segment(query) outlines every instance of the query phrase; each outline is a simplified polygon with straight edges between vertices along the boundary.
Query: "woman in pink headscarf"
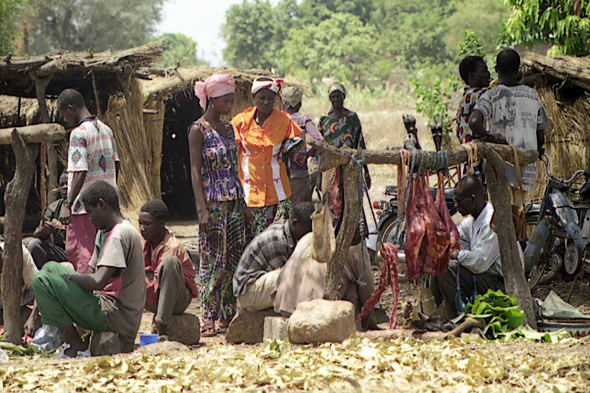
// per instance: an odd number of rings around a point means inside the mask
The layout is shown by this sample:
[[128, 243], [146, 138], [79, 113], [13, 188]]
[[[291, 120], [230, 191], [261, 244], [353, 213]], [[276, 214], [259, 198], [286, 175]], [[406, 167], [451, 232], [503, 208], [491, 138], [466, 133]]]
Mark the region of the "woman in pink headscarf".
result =
[[198, 215], [199, 229], [198, 239], [200, 259], [200, 299], [204, 322], [202, 326], [202, 334], [205, 338], [217, 335], [216, 320], [222, 329], [226, 328], [236, 312], [236, 300], [233, 293], [232, 282], [233, 274], [241, 256], [245, 245], [244, 216], [246, 206], [244, 202], [244, 193], [238, 172], [237, 150], [232, 124], [221, 119], [221, 115], [230, 115], [234, 102], [235, 82], [231, 75], [215, 74], [201, 82], [195, 82], [195, 93], [205, 114], [189, 127], [189, 140], [192, 182]]

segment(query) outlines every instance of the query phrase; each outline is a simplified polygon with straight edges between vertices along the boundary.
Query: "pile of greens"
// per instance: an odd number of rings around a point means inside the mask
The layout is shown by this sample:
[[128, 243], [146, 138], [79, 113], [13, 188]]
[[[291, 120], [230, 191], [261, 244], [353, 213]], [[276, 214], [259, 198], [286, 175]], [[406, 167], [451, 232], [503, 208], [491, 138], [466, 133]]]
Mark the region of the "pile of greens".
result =
[[532, 341], [557, 342], [564, 338], [569, 337], [569, 333], [563, 329], [556, 332], [541, 333], [536, 331], [529, 326], [523, 326], [524, 318], [524, 313], [517, 304], [517, 300], [515, 296], [509, 297], [500, 290], [496, 291], [489, 290], [485, 295], [478, 295], [473, 304], [468, 303], [466, 307], [465, 313], [456, 318], [453, 322], [457, 323], [462, 322], [470, 317], [480, 321], [483, 327], [482, 334], [489, 339], [500, 339], [503, 341], [507, 341], [518, 338], [524, 338]]

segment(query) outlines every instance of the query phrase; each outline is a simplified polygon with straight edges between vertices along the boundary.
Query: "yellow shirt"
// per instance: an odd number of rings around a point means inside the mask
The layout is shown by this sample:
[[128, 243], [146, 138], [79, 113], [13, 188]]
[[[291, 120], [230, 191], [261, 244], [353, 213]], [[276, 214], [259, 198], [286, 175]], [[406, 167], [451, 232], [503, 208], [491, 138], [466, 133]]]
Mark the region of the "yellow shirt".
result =
[[290, 186], [285, 163], [282, 157], [284, 141], [299, 136], [301, 129], [295, 122], [291, 120], [289, 115], [275, 108], [271, 114], [260, 128], [255, 121], [256, 107], [252, 107], [235, 116], [232, 121], [234, 127], [236, 143], [238, 147], [238, 153], [239, 175], [244, 188], [246, 204], [250, 207], [262, 207], [275, 205], [291, 196], [292, 192]]

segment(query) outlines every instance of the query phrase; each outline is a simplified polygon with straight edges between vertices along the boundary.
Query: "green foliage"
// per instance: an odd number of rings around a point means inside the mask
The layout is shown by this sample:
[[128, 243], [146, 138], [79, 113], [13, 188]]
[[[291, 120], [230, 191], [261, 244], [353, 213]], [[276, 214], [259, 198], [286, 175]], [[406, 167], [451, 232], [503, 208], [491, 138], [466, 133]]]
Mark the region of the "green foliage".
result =
[[28, 38], [32, 43], [29, 52], [34, 53], [44, 53], [52, 50], [63, 49], [74, 51], [90, 50], [97, 51], [105, 50], [111, 47], [115, 49], [122, 49], [144, 44], [152, 38], [156, 25], [161, 20], [161, 11], [164, 0], [111, 0], [107, 2], [103, 0], [36, 0], [36, 12], [35, 25], [32, 29]]
[[488, 338], [496, 338], [498, 334], [507, 332], [519, 328], [524, 323], [524, 314], [519, 307], [515, 296], [509, 297], [499, 290], [495, 292], [490, 290], [484, 295], [478, 295], [475, 300], [474, 304], [468, 303], [465, 312], [466, 315], [483, 321], [486, 324], [483, 332]]
[[197, 58], [197, 43], [191, 37], [178, 33], [167, 33], [162, 35], [159, 39], [165, 39], [167, 42], [164, 48], [164, 52], [162, 58], [158, 61], [157, 65], [161, 67], [174, 67], [178, 62], [182, 66], [192, 66], [204, 64], [205, 63]]
[[485, 57], [486, 54], [480, 39], [474, 32], [465, 29], [464, 34], [464, 39], [459, 45], [458, 57], [471, 56], [476, 56]]
[[383, 68], [388, 66], [378, 61], [376, 42], [376, 29], [368, 25], [364, 25], [358, 17], [350, 14], [338, 13], [316, 25], [310, 25], [300, 29], [294, 29], [290, 31], [290, 40], [286, 41], [282, 53], [285, 60], [285, 67], [289, 72], [312, 81], [316, 81], [324, 77], [330, 77], [356, 84], [360, 84], [370, 76], [376, 67], [383, 73]]
[[590, 1], [584, 0], [505, 0], [506, 4], [510, 6], [512, 13], [505, 25], [505, 43], [510, 43], [530, 45], [538, 42], [556, 44], [559, 48], [557, 52], [569, 55], [578, 56], [585, 56], [590, 54]]
[[12, 50], [13, 42], [17, 32], [16, 25], [16, 18], [28, 0], [0, 0], [0, 54], [8, 53]]
[[444, 131], [449, 132], [452, 118], [451, 103], [452, 95], [458, 88], [459, 84], [457, 78], [451, 77], [447, 83], [443, 83], [441, 79], [437, 77], [432, 84], [419, 79], [413, 79], [411, 83], [415, 90], [416, 102], [416, 111], [423, 114], [429, 119], [428, 124], [429, 127], [438, 126], [442, 126]]
[[503, 2], [503, 0], [457, 0], [454, 12], [450, 15], [446, 21], [445, 34], [445, 42], [448, 48], [454, 50], [464, 39], [464, 31], [467, 30], [471, 31], [479, 37], [485, 53], [490, 54], [495, 52], [497, 47], [503, 26], [509, 15], [509, 8]]

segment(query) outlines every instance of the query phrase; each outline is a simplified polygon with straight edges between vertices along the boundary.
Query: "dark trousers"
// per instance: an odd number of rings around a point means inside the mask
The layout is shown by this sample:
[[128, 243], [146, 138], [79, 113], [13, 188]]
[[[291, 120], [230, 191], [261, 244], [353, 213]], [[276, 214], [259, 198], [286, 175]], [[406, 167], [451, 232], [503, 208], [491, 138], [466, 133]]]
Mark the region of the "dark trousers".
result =
[[[474, 290], [473, 277], [475, 276], [476, 291], [478, 295], [483, 295], [490, 289], [495, 291], [499, 289], [505, 292], [505, 289], [503, 277], [486, 273], [476, 275], [466, 268], [462, 266], [460, 268], [460, 280], [461, 298], [466, 304]], [[432, 284], [431, 289], [438, 306], [445, 300], [447, 309], [452, 316], [456, 316], [459, 313], [455, 306], [456, 276], [456, 264], [452, 264], [441, 276], [434, 276], [431, 282]]]
[[35, 238], [30, 241], [27, 247], [38, 269], [41, 270], [43, 265], [48, 261], [63, 262], [67, 261], [67, 257], [64, 249], [54, 244], [47, 240], [37, 239], [39, 238]]

